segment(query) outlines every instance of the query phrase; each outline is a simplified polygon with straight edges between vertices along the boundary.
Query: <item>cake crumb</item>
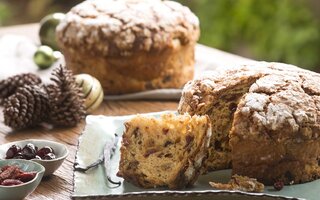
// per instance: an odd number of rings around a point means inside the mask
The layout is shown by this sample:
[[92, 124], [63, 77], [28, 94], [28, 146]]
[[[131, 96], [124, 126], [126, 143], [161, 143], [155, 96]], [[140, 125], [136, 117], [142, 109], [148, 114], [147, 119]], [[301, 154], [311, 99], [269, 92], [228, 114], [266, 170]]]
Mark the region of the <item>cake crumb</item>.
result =
[[224, 184], [223, 183], [209, 182], [209, 184], [213, 187], [217, 189], [226, 190], [237, 190], [247, 192], [263, 192], [264, 190], [264, 184], [261, 183], [256, 180], [257, 179], [246, 177], [248, 176], [233, 175], [228, 183]]

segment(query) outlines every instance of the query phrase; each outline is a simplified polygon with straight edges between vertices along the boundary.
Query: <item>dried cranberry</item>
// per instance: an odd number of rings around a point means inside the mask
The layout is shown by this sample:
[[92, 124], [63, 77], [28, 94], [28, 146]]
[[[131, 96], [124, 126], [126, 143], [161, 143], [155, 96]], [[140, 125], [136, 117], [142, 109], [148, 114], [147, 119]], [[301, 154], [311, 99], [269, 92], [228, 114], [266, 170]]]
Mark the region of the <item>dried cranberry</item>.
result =
[[19, 170], [20, 169], [16, 166], [9, 166], [7, 167], [2, 169], [2, 171], [0, 175], [0, 180], [3, 180], [12, 178]]
[[149, 151], [148, 149], [144, 155], [144, 157], [148, 157], [152, 154], [156, 153], [158, 151], [155, 149], [149, 149]]
[[186, 141], [185, 148], [189, 146], [193, 141], [194, 140], [194, 136], [190, 135], [187, 135], [185, 138]]
[[30, 180], [34, 179], [35, 175], [36, 177], [37, 172], [23, 172], [19, 174], [16, 178], [25, 183], [26, 182], [30, 181]]
[[1, 168], [0, 179], [0, 185], [10, 186], [13, 185], [19, 185], [23, 183], [27, 182], [34, 179], [37, 173], [36, 171], [26, 172], [22, 170], [17, 166], [13, 165], [8, 165]]
[[10, 167], [9, 165], [6, 165], [2, 167], [1, 170], [2, 171], [4, 171]]
[[25, 158], [29, 160], [30, 159], [34, 158], [36, 155], [36, 148], [34, 144], [30, 143], [26, 144], [28, 145], [25, 145], [21, 152], [22, 152], [22, 153], [25, 157]]
[[17, 145], [13, 145], [7, 150], [6, 155], [6, 159], [10, 159], [16, 156], [18, 152], [19, 153], [21, 151], [21, 147]]
[[49, 153], [47, 154], [41, 159], [46, 160], [51, 160], [56, 158], [55, 154], [53, 153]]
[[46, 146], [42, 148], [39, 150], [38, 150], [36, 154], [42, 158], [47, 154], [50, 153], [54, 153], [53, 149], [51, 147], [47, 146]]
[[280, 191], [284, 186], [284, 182], [280, 180], [278, 181], [276, 181], [273, 186], [274, 186], [274, 189], [278, 191]]
[[6, 186], [18, 185], [23, 184], [23, 182], [19, 180], [15, 179], [6, 179], [2, 181], [1, 185]]

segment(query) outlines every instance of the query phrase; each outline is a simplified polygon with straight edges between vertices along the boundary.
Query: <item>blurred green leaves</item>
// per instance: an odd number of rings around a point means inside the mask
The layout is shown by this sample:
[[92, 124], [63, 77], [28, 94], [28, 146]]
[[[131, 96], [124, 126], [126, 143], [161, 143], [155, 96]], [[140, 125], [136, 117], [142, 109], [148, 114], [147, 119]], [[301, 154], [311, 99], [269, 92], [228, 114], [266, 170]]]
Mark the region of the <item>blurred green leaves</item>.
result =
[[320, 67], [320, 20], [314, 16], [308, 3], [311, 1], [295, 0], [195, 0], [179, 0], [184, 4], [189, 6], [196, 14], [199, 18], [201, 23], [201, 43], [227, 51], [261, 60], [284, 62], [315, 70], [317, 66]]
[[9, 8], [7, 4], [3, 2], [0, 2], [0, 26], [2, 26], [6, 20], [10, 17], [10, 13]]
[[84, 0], [26, 0], [0, 0], [0, 25], [7, 25], [5, 26], [17, 24], [33, 23], [38, 22], [45, 16], [52, 13], [59, 12], [66, 12], [70, 10], [70, 8], [83, 1]]

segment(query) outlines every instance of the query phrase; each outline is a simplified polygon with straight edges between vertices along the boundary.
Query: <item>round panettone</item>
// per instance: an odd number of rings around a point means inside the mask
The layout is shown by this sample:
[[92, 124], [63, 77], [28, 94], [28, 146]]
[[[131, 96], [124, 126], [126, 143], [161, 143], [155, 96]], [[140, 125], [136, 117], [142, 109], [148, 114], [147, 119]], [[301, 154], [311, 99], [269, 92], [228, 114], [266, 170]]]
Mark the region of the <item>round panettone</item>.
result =
[[176, 2], [171, 1], [151, 0], [110, 0], [106, 1], [96, 0], [87, 0], [71, 9], [66, 15], [65, 19], [60, 23], [56, 30], [58, 43], [65, 57], [67, 66], [76, 74], [81, 73], [87, 73], [99, 79], [103, 87], [106, 94], [121, 94], [161, 88], [181, 88], [185, 83], [193, 78], [194, 66], [194, 48], [200, 34], [198, 18], [186, 7]]
[[316, 73], [288, 65], [277, 63], [261, 63], [253, 66], [245, 66], [223, 72], [215, 76], [207, 77], [191, 81], [185, 86], [179, 106], [179, 112], [199, 115], [204, 114], [209, 115], [212, 125], [212, 133], [208, 159], [206, 165], [207, 171], [232, 167], [233, 174], [241, 175], [256, 178], [266, 184], [270, 185], [277, 181], [282, 181], [286, 184], [304, 183], [320, 178], [320, 75]]

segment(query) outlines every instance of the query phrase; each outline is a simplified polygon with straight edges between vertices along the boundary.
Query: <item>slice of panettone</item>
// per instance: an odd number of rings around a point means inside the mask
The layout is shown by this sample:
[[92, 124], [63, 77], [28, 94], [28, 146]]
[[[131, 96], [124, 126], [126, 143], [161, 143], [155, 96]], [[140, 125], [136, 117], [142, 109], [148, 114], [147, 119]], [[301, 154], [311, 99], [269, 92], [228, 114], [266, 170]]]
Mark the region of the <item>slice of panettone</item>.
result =
[[126, 129], [123, 136], [121, 151], [121, 157], [118, 175], [133, 184], [144, 188], [167, 187], [171, 189], [175, 189], [193, 185], [202, 170], [203, 162], [207, 157], [208, 148], [211, 134], [211, 126], [209, 116], [191, 116], [187, 114], [183, 115], [165, 114], [158, 119], [149, 116], [137, 115], [125, 123]]

